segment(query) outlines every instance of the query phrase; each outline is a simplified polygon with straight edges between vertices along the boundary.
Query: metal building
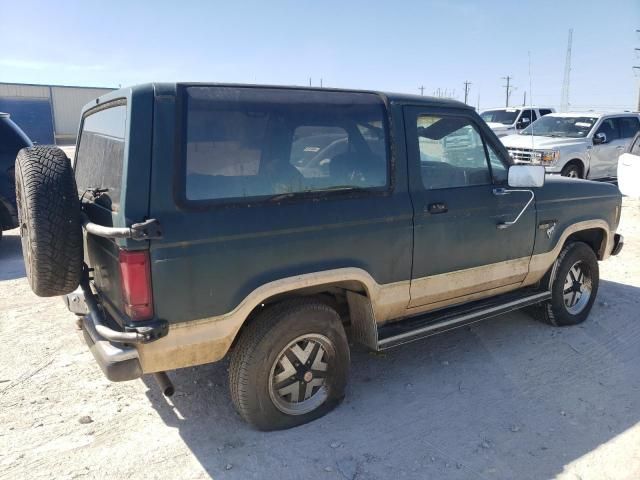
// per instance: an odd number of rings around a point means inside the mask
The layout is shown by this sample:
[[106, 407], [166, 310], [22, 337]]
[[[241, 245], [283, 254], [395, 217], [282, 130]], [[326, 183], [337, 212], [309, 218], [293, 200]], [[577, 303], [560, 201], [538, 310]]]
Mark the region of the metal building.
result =
[[7, 83], [0, 83], [0, 112], [6, 112], [10, 114], [13, 121], [17, 123], [34, 142], [41, 144], [75, 144], [82, 107], [92, 100], [113, 90], [109, 88], [101, 88], [70, 86], [44, 85]]

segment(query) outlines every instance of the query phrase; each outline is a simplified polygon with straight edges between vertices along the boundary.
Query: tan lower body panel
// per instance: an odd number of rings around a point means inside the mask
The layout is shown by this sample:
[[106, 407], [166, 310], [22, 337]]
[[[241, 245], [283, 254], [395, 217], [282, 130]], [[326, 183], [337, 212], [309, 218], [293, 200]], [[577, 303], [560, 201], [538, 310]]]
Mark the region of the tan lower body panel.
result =
[[408, 307], [415, 307], [429, 304], [445, 302], [481, 292], [490, 291], [508, 285], [521, 284], [528, 272], [530, 257], [526, 257], [463, 270], [416, 279], [411, 282], [411, 300]]
[[136, 345], [144, 373], [170, 370], [218, 361], [226, 355], [244, 321], [256, 307], [270, 298], [291, 291], [302, 291], [320, 286], [334, 286], [365, 292], [371, 303], [371, 309], [359, 308], [362, 312], [370, 311], [374, 319], [361, 319], [361, 325], [373, 325], [401, 319], [413, 315], [453, 305], [481, 299], [518, 289], [537, 283], [552, 266], [568, 236], [577, 231], [593, 228], [602, 228], [606, 235], [600, 254], [601, 259], [607, 258], [613, 245], [613, 237], [606, 222], [598, 220], [577, 223], [567, 228], [559, 238], [553, 250], [528, 258], [522, 258], [415, 280], [380, 285], [364, 270], [357, 268], [344, 268], [296, 276], [271, 282], [256, 289], [234, 310], [219, 316], [171, 325], [167, 336], [151, 343]]

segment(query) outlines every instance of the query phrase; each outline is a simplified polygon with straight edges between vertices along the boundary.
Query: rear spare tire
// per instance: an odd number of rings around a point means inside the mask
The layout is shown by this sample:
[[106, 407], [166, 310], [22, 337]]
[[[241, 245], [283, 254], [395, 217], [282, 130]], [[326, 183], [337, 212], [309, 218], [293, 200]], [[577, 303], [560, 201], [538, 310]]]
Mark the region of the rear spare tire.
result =
[[20, 150], [16, 159], [16, 193], [21, 241], [27, 276], [32, 290], [39, 296], [46, 297], [67, 294], [76, 289], [80, 281], [82, 271], [83, 255], [80, 204], [73, 172], [70, 161], [62, 150], [54, 146], [35, 146]]

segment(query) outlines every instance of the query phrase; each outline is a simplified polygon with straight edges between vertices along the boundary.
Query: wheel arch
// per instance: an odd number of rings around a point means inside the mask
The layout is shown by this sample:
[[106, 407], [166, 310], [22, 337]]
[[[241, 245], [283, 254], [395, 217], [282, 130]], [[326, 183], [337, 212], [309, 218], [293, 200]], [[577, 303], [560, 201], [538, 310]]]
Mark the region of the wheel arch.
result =
[[[360, 269], [348, 268], [330, 272], [321, 272], [317, 274], [318, 278], [314, 280], [314, 274], [304, 275], [306, 281], [300, 282], [298, 277], [277, 281], [272, 283], [284, 282], [289, 288], [278, 288], [274, 291], [254, 298], [252, 307], [248, 314], [241, 319], [241, 324], [234, 336], [231, 348], [235, 345], [245, 329], [258, 315], [263, 310], [290, 299], [304, 297], [313, 298], [328, 305], [336, 310], [344, 324], [349, 325], [352, 335], [360, 342], [371, 348], [376, 348], [377, 343], [376, 300], [379, 296], [380, 287], [366, 271]], [[333, 274], [335, 278], [321, 278], [328, 274]]]
[[586, 178], [588, 173], [588, 167], [587, 163], [583, 158], [579, 157], [575, 156], [577, 157], [573, 157], [563, 165], [562, 170], [564, 170], [567, 166], [572, 165], [576, 165], [581, 169], [582, 177], [582, 178]]
[[0, 196], [0, 229], [5, 230], [11, 229], [17, 226], [17, 213], [15, 209], [8, 200]]
[[577, 242], [582, 242], [588, 245], [594, 252], [599, 260], [603, 260], [606, 256], [606, 252], [609, 234], [607, 230], [601, 227], [595, 227], [576, 231], [570, 234], [565, 241], [562, 248], [570, 243]]

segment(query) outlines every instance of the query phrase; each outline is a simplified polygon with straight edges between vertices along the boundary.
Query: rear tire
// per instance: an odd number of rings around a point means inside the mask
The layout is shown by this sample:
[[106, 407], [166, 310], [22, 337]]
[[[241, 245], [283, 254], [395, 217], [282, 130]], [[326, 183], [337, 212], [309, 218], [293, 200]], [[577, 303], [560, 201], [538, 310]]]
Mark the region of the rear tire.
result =
[[289, 428], [303, 424], [323, 416], [337, 406], [343, 398], [347, 381], [350, 359], [348, 343], [340, 318], [334, 309], [321, 302], [305, 299], [296, 299], [281, 303], [266, 309], [254, 318], [241, 335], [232, 353], [229, 378], [231, 397], [237, 411], [243, 419], [260, 430], [275, 430]]
[[554, 278], [550, 287], [552, 295], [551, 299], [541, 305], [540, 314], [541, 320], [553, 326], [568, 326], [580, 324], [585, 321], [589, 314], [597, 294], [599, 282], [599, 270], [597, 258], [592, 248], [582, 242], [575, 242], [564, 247], [559, 256]]
[[16, 193], [21, 241], [27, 276], [32, 290], [39, 296], [45, 297], [62, 295], [72, 292], [79, 284], [82, 270], [83, 254], [80, 206], [74, 175], [68, 158], [62, 150], [54, 146], [36, 146], [20, 150], [16, 159]]

